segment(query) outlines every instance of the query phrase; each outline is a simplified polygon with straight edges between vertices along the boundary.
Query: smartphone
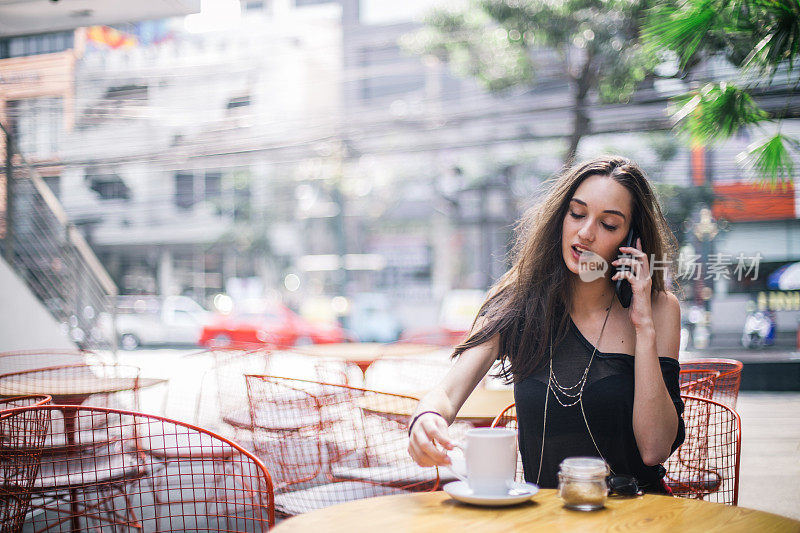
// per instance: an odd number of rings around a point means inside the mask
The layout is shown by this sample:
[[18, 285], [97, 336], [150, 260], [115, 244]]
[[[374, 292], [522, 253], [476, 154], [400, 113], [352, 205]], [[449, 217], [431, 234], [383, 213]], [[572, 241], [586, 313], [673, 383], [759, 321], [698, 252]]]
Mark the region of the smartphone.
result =
[[[632, 288], [629, 281], [626, 279], [618, 279], [615, 283], [615, 290], [618, 298], [621, 304], [624, 308], [628, 308], [630, 306], [632, 297]], [[632, 225], [626, 238], [624, 246], [629, 247], [635, 247], [635, 245], [638, 235]], [[627, 265], [623, 265], [619, 266], [615, 266], [614, 274], [620, 271], [628, 270]]]

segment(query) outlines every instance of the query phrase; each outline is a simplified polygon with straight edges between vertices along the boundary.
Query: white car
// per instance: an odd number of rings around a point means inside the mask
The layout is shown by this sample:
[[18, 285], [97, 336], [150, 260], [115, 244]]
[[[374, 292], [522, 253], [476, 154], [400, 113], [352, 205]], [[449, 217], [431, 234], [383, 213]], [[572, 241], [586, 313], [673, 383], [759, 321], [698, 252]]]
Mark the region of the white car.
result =
[[197, 345], [204, 325], [212, 315], [191, 298], [183, 296], [171, 296], [163, 298], [152, 296], [125, 296], [120, 299], [117, 310], [116, 325], [119, 344], [123, 349], [132, 350], [144, 345], [190, 344]]

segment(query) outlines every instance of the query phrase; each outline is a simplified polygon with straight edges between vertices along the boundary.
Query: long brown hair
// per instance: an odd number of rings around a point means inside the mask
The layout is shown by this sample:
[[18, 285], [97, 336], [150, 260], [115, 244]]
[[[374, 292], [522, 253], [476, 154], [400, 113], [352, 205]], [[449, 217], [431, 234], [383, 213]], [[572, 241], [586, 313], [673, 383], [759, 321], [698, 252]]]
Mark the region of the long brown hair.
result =
[[508, 382], [518, 382], [532, 373], [545, 361], [550, 343], [557, 345], [567, 334], [568, 311], [571, 300], [570, 277], [562, 255], [562, 225], [569, 203], [580, 184], [590, 176], [598, 175], [612, 178], [630, 192], [633, 206], [631, 223], [641, 238], [642, 250], [651, 258], [669, 263], [658, 263], [662, 269], [652, 267], [652, 296], [667, 290], [662, 265], [671, 264], [678, 244], [662, 212], [657, 198], [643, 170], [635, 162], [620, 156], [603, 156], [577, 164], [549, 182], [550, 188], [543, 200], [526, 212], [516, 229], [516, 240], [512, 253], [512, 267], [494, 284], [480, 310], [467, 339], [455, 348], [453, 358], [499, 334], [502, 369], [498, 374]]

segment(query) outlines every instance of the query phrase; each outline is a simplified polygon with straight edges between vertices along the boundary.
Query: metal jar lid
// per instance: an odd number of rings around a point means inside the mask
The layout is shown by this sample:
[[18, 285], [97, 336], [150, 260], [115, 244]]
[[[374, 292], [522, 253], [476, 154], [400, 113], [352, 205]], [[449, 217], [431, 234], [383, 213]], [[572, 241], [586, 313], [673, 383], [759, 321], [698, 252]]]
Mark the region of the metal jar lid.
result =
[[603, 479], [608, 475], [609, 471], [608, 465], [603, 459], [595, 457], [570, 457], [563, 460], [560, 464], [560, 472], [565, 476], [578, 479], [595, 479], [599, 478]]

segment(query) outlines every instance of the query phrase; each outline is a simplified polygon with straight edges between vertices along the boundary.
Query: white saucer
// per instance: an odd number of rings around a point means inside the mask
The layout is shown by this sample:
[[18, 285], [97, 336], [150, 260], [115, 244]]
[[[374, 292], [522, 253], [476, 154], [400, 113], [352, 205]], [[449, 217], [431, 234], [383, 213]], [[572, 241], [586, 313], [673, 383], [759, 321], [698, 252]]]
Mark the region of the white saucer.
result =
[[539, 491], [539, 487], [534, 483], [516, 482], [512, 484], [507, 495], [499, 496], [492, 496], [476, 495], [464, 481], [454, 481], [444, 485], [443, 490], [449, 495], [455, 499], [462, 502], [474, 505], [489, 506], [506, 506], [518, 504], [528, 500]]

